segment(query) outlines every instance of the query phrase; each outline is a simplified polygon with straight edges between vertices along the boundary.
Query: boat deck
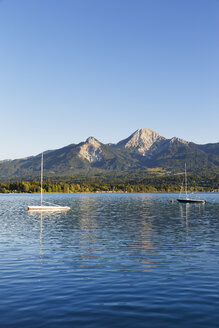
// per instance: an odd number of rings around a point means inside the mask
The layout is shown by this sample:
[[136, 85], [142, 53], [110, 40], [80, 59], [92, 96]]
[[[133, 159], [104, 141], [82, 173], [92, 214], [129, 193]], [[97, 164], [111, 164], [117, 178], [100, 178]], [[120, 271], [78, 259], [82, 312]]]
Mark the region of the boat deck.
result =
[[28, 206], [28, 211], [65, 211], [70, 210], [70, 207], [64, 206]]

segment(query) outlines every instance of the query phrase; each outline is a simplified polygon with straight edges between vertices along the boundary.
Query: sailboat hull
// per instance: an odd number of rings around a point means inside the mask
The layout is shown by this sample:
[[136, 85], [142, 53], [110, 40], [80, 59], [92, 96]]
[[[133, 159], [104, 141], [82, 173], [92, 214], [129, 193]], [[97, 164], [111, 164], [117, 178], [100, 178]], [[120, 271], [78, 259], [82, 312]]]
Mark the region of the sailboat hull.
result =
[[203, 203], [203, 204], [207, 201], [203, 200], [200, 200], [196, 199], [198, 200], [194, 199], [177, 199], [178, 202], [187, 203]]
[[55, 211], [66, 211], [70, 210], [70, 207], [64, 206], [28, 206], [28, 211], [50, 211], [48, 212]]

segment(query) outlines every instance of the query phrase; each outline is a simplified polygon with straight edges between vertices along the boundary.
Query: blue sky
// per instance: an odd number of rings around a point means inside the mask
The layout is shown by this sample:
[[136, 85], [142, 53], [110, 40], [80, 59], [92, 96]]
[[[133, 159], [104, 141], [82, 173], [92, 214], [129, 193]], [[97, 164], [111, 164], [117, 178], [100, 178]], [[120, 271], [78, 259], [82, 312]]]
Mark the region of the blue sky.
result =
[[219, 136], [219, 0], [214, 0], [0, 0], [0, 106], [1, 118], [0, 139], [0, 159], [17, 158], [36, 154], [48, 149], [58, 148], [68, 144], [81, 142], [91, 135], [104, 143], [116, 142], [127, 137], [138, 128], [151, 128], [167, 138], [175, 136], [198, 143], [219, 142]]

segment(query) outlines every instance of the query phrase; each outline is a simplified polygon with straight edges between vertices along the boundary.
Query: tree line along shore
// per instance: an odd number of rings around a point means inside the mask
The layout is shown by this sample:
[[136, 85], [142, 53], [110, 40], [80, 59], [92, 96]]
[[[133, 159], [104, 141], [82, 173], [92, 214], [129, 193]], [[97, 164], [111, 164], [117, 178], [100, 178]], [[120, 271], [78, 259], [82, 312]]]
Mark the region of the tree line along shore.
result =
[[[53, 181], [48, 180], [43, 182], [43, 192], [48, 193], [65, 193], [100, 192], [126, 192], [133, 193], [172, 192], [179, 192], [182, 185], [182, 176], [166, 176], [164, 177], [152, 177], [141, 179], [128, 180], [123, 178], [118, 181], [82, 181], [86, 179], [75, 179], [71, 178], [65, 181], [61, 180]], [[215, 175], [207, 177], [197, 176], [188, 176], [188, 191], [193, 192], [219, 192], [219, 176]], [[41, 186], [39, 181], [12, 181], [10, 182], [0, 182], [0, 193], [37, 193], [41, 192]]]

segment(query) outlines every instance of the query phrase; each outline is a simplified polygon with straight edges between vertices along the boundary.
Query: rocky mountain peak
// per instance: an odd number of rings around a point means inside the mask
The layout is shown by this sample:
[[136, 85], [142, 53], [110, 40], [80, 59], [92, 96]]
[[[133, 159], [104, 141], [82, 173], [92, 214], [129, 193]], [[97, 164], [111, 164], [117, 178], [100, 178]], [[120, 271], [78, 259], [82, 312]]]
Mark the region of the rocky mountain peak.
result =
[[156, 132], [148, 128], [141, 128], [143, 129], [139, 129], [133, 133], [131, 137], [132, 141], [132, 142], [137, 143], [141, 142], [142, 143], [154, 142], [159, 138], [163, 138]]
[[184, 140], [177, 137], [173, 137], [172, 139], [171, 137], [170, 143], [174, 143], [178, 142], [179, 143], [188, 144], [188, 142]]
[[102, 154], [101, 144], [98, 140], [93, 137], [89, 137], [84, 144], [80, 147], [79, 156], [80, 157], [84, 159], [86, 159], [91, 163], [96, 162], [102, 160], [101, 152]]
[[123, 146], [126, 148], [131, 148], [137, 150], [141, 155], [145, 156], [154, 144], [157, 144], [162, 141], [166, 140], [165, 138], [161, 136], [156, 132], [148, 128], [141, 128], [143, 129], [139, 129], [133, 133], [130, 137], [122, 141], [117, 145], [119, 146]]
[[101, 145], [99, 141], [93, 137], [91, 136], [88, 138], [87, 139], [85, 143], [92, 145], [96, 145], [95, 146], [99, 145], [100, 146]]

